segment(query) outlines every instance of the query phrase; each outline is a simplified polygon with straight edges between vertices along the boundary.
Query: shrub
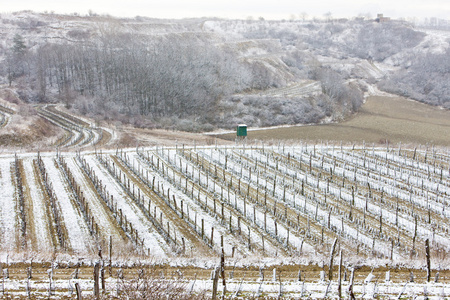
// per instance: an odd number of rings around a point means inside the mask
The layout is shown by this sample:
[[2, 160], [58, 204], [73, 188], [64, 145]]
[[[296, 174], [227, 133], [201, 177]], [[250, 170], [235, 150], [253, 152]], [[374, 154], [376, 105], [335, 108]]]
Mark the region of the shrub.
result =
[[130, 280], [120, 280], [118, 287], [119, 297], [113, 296], [104, 296], [103, 299], [133, 299], [135, 300], [152, 299], [159, 300], [157, 299], [186, 300], [197, 300], [208, 299], [204, 292], [196, 293], [192, 293], [188, 289], [187, 285], [179, 280], [167, 280], [155, 277], [157, 276], [147, 275], [143, 271], [139, 273], [138, 277]]

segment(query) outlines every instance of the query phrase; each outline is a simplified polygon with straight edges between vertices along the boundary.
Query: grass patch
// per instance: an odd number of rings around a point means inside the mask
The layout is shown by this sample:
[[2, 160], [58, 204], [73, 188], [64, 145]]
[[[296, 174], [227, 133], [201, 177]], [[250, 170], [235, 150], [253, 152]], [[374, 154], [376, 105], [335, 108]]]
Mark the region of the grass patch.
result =
[[[388, 142], [392, 143], [417, 144], [429, 144], [450, 146], [450, 111], [427, 105], [400, 97], [388, 97], [374, 96], [368, 98], [366, 103], [362, 107], [360, 111], [351, 118], [341, 123], [304, 126], [278, 128], [257, 130], [248, 132], [248, 139], [264, 140], [281, 139], [287, 140], [334, 141], [354, 142], [383, 143]], [[235, 139], [235, 134], [219, 135], [219, 137], [230, 140]]]

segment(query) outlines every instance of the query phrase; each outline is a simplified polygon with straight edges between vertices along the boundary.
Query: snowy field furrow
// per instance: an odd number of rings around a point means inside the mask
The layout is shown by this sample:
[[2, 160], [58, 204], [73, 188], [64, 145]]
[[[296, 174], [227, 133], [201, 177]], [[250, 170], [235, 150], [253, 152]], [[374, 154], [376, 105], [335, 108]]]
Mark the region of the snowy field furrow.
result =
[[94, 216], [99, 227], [102, 236], [104, 240], [108, 240], [111, 236], [114, 245], [122, 245], [127, 241], [123, 233], [119, 228], [107, 207], [101, 201], [93, 189], [86, 176], [76, 162], [76, 157], [67, 157], [66, 162], [69, 169], [72, 173], [77, 183], [80, 187], [86, 200], [88, 201], [91, 212]]
[[137, 205], [133, 202], [122, 188], [108, 172], [99, 164], [97, 159], [92, 155], [84, 157], [89, 165], [94, 171], [96, 175], [103, 183], [107, 184], [107, 188], [109, 192], [114, 198], [114, 200], [117, 204], [118, 209], [121, 209], [128, 221], [132, 224], [134, 229], [138, 231], [139, 235], [144, 241], [145, 248], [149, 249], [150, 255], [160, 258], [164, 258], [171, 252], [164, 240], [156, 231]]
[[4, 251], [14, 251], [16, 247], [18, 231], [16, 218], [18, 218], [16, 206], [15, 192], [15, 188], [13, 184], [13, 178], [14, 174], [11, 173], [12, 167], [14, 163], [14, 158], [9, 157], [0, 159], [0, 187], [1, 193], [0, 193], [1, 235], [1, 239], [2, 243], [1, 246]]
[[[296, 231], [291, 229], [289, 233], [287, 227], [281, 223], [277, 223], [277, 229], [275, 229], [275, 220], [270, 213], [266, 214], [266, 222], [264, 222], [264, 212], [260, 207], [252, 204], [247, 204], [247, 209], [244, 205], [244, 198], [237, 196], [231, 191], [231, 204], [234, 204], [236, 208], [243, 216], [249, 220], [256, 220], [256, 224], [261, 228], [264, 228], [264, 223], [267, 223], [267, 230], [271, 235], [276, 236], [282, 241], [286, 242], [288, 239], [291, 247], [295, 249], [302, 247], [303, 251], [307, 252], [312, 249], [304, 239], [299, 237]], [[241, 165], [236, 164], [230, 159], [228, 162], [227, 167], [232, 170], [237, 170]], [[248, 173], [250, 175], [245, 179], [250, 179], [250, 185], [256, 184], [257, 179], [252, 174]], [[212, 154], [206, 154], [210, 151], [206, 151], [201, 154], [204, 155], [209, 155], [209, 160], [212, 156]], [[248, 180], [241, 180], [242, 184], [249, 184]], [[220, 163], [220, 155], [215, 157], [216, 161]], [[314, 211], [315, 207], [311, 207], [310, 211]], [[236, 201], [236, 196], [240, 200]], [[259, 184], [263, 183], [262, 179]], [[234, 182], [237, 182], [236, 178]], [[291, 195], [285, 195], [288, 197]]]
[[33, 158], [23, 159], [23, 164], [25, 172], [27, 184], [27, 188], [29, 189], [29, 193], [32, 200], [32, 210], [34, 225], [34, 231], [36, 235], [36, 243], [37, 249], [34, 249], [41, 253], [50, 253], [53, 249], [53, 245], [51, 233], [49, 227], [49, 219], [47, 214], [46, 205], [43, 193], [38, 184], [37, 177], [40, 175], [35, 172], [33, 162]]
[[79, 213], [79, 209], [76, 205], [73, 198], [69, 193], [69, 189], [65, 178], [59, 169], [55, 165], [54, 157], [42, 157], [43, 161], [49, 177], [51, 178], [51, 182], [56, 195], [58, 205], [59, 205], [62, 216], [63, 222], [67, 230], [67, 233], [69, 238], [70, 248], [77, 253], [83, 254], [84, 253], [89, 253], [94, 250], [94, 245], [89, 230], [85, 221]]
[[[450, 215], [447, 177], [438, 170], [448, 169], [450, 163], [444, 154], [435, 151], [425, 163], [425, 153], [408, 150], [383, 152], [379, 147], [372, 149], [304, 144], [286, 147], [281, 145], [266, 147], [217, 146], [197, 147], [160, 147], [104, 151], [100, 154], [86, 152], [80, 155], [86, 161], [89, 173], [75, 153], [61, 153], [88, 204], [89, 212], [97, 231], [92, 233], [61, 165], [59, 169], [53, 154], [43, 154], [43, 161], [56, 197], [61, 220], [70, 244], [68, 249], [78, 254], [93, 254], [112, 237], [116, 256], [148, 256], [154, 259], [166, 259], [180, 255], [193, 260], [201, 251], [206, 256], [221, 253], [222, 247], [226, 256], [239, 257], [327, 257], [335, 239], [339, 241], [339, 248], [348, 256], [390, 259], [394, 262], [422, 255], [425, 240], [429, 240], [434, 253], [450, 250], [448, 219]], [[1, 237], [8, 242], [3, 251], [21, 250], [21, 222], [32, 216], [28, 232], [36, 236], [26, 237], [28, 241], [38, 244], [40, 252], [53, 248], [55, 229], [48, 222], [54, 222], [36, 180], [39, 174], [34, 174], [33, 161], [36, 156], [32, 153], [19, 155], [22, 162], [26, 210], [25, 217], [18, 206], [12, 171], [14, 160], [11, 155], [0, 158], [0, 184], [5, 190], [0, 197]]]
[[[296, 200], [306, 204], [302, 206], [307, 215], [311, 216], [311, 220], [314, 220], [314, 216], [317, 216], [316, 221], [324, 227], [328, 221], [328, 212], [319, 207], [315, 204], [308, 201], [304, 202], [304, 197], [296, 195], [296, 199], [290, 190], [284, 190], [280, 189], [276, 192], [281, 198], [281, 194], [286, 202], [290, 204], [292, 208], [299, 205], [295, 203]], [[353, 236], [368, 247], [373, 245], [373, 239], [367, 236], [362, 232], [356, 233], [358, 232], [355, 230], [345, 233], [348, 235]], [[329, 221], [330, 225], [335, 227], [341, 232], [346, 232], [349, 227], [346, 220], [345, 225], [346, 223], [345, 229], [343, 228], [344, 222], [342, 222], [342, 217], [331, 215]], [[316, 178], [309, 177], [310, 182], [308, 182], [308, 177], [303, 174], [292, 171], [286, 167], [283, 170], [284, 174], [292, 176], [293, 174], [311, 186], [315, 186], [316, 182]], [[267, 157], [259, 156], [255, 158], [263, 161], [269, 166], [274, 168], [279, 165], [273, 161], [269, 160]], [[385, 253], [385, 247], [384, 243], [379, 243], [376, 249], [382, 253]], [[250, 175], [252, 184], [256, 184], [257, 179], [249, 173], [249, 177]], [[340, 194], [340, 197], [346, 198], [344, 194], [340, 193], [338, 189], [334, 189], [336, 194]], [[351, 201], [351, 195], [347, 195], [347, 201]], [[229, 161], [229, 165], [233, 168], [233, 163]], [[284, 182], [280, 182], [280, 186], [282, 186]], [[259, 181], [264, 183], [264, 179]], [[330, 191], [334, 191], [332, 187]]]
[[[390, 174], [395, 176], [391, 179], [388, 177], [382, 177], [384, 184], [381, 186], [381, 190], [389, 196], [401, 199], [409, 203], [413, 202], [420, 207], [442, 214], [445, 218], [449, 216], [450, 212], [444, 211], [442, 203], [433, 202], [430, 196], [430, 201], [427, 201], [426, 198], [418, 195], [411, 196], [411, 193], [394, 187], [396, 181], [395, 174]], [[436, 238], [436, 235], [432, 233], [431, 229], [427, 226], [423, 227], [419, 226], [418, 233], [424, 237], [422, 238], [429, 238], [435, 240], [439, 240], [439, 242], [448, 247], [449, 241], [446, 237], [442, 236]], [[414, 220], [409, 216], [400, 214], [400, 218], [398, 220], [399, 224], [409, 231], [414, 233]], [[383, 209], [382, 217], [392, 224], [397, 223], [397, 218], [396, 214], [388, 209]], [[381, 214], [380, 206], [368, 202], [368, 211], [373, 211], [376, 216]], [[372, 188], [376, 189], [377, 185], [380, 185], [380, 180], [375, 180], [370, 182]], [[365, 199], [358, 199], [356, 202], [359, 207], [364, 207], [363, 203]], [[349, 159], [349, 154], [341, 153], [344, 155]], [[384, 174], [389, 177], [389, 171]], [[378, 166], [375, 165], [374, 169], [377, 170]], [[378, 177], [375, 173], [374, 177]], [[410, 186], [410, 189], [415, 187]]]
[[[153, 172], [144, 164], [140, 160], [137, 154], [131, 156], [132, 165], [139, 166], [146, 171], [150, 171], [156, 182], [164, 182], [164, 189], [170, 189], [170, 194], [175, 197], [176, 207], [180, 208], [183, 207], [183, 214], [188, 222], [195, 227], [195, 220], [197, 220], [197, 226], [196, 230], [200, 232], [200, 223], [202, 219], [204, 223], [204, 233], [211, 233], [213, 227], [215, 232], [213, 236], [213, 245], [221, 245], [221, 236], [224, 236], [224, 250], [227, 254], [232, 252], [232, 247], [238, 247], [240, 251], [245, 253], [245, 248], [240, 249], [241, 246], [233, 242], [228, 236], [226, 228], [212, 216], [208, 214], [194, 201], [176, 186], [165, 179], [165, 178], [170, 177], [174, 183], [180, 182], [181, 176], [170, 167], [165, 170], [168, 170], [167, 177], [164, 177], [160, 174]], [[206, 195], [202, 193], [195, 193], [198, 198], [198, 196], [203, 199]], [[183, 179], [182, 182], [186, 182]]]
[[[215, 216], [209, 214], [199, 206], [198, 201], [203, 203], [208, 196], [210, 201], [206, 204], [210, 212], [214, 211], [213, 202], [211, 198], [213, 194], [219, 195], [223, 191], [218, 184], [211, 184], [216, 188], [213, 190], [205, 191], [203, 187], [199, 193], [198, 186], [194, 188], [194, 194], [197, 201], [195, 201], [182, 191], [186, 176], [180, 176], [182, 170], [186, 170], [186, 166], [188, 166], [188, 174], [189, 180], [188, 187], [192, 187], [192, 181], [199, 183], [198, 176], [203, 174], [195, 171], [195, 167], [182, 158], [171, 160], [179, 164], [181, 161], [181, 167], [174, 165], [170, 165], [166, 177], [153, 173], [157, 181], [164, 181], [168, 176], [176, 184], [180, 182], [181, 177], [183, 177], [181, 186], [177, 186], [170, 184], [170, 189], [176, 197], [178, 207], [181, 207], [181, 200], [183, 200], [183, 206], [186, 211], [186, 215], [195, 225], [195, 219], [198, 220], [197, 228], [200, 224], [200, 220], [203, 219], [205, 227], [204, 226], [205, 233], [210, 233], [212, 228], [218, 232], [214, 234], [214, 245], [221, 245], [221, 236], [224, 236], [224, 250], [227, 254], [232, 253], [232, 248], [234, 248], [243, 255], [250, 255], [251, 253], [245, 245], [246, 242], [230, 235], [226, 224], [222, 224], [221, 217], [217, 215]], [[224, 209], [225, 220], [229, 220], [230, 213], [235, 217], [232, 217], [232, 228], [238, 228], [234, 210], [230, 212], [230, 205]], [[258, 238], [258, 234], [251, 227], [251, 242], [262, 246]], [[274, 252], [277, 250], [267, 243], [264, 250]], [[217, 209], [218, 215], [220, 210], [220, 203], [218, 200]], [[235, 197], [234, 193], [230, 193], [231, 198]], [[248, 228], [245, 231], [248, 237]], [[187, 188], [188, 192], [193, 188]], [[169, 161], [164, 161], [165, 165]], [[210, 179], [210, 183], [214, 180]], [[136, 165], [139, 163], [136, 160]]]

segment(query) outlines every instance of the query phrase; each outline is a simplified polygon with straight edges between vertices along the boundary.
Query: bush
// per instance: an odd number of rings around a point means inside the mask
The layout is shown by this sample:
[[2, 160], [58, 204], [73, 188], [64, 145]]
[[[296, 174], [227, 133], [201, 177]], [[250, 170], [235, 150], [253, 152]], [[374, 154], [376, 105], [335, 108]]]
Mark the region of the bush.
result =
[[393, 93], [412, 98], [419, 101], [432, 105], [438, 105], [446, 108], [450, 108], [450, 84], [448, 80], [448, 75], [450, 72], [450, 48], [443, 53], [433, 53], [423, 54], [415, 60], [408, 70], [401, 70], [397, 72], [392, 76], [379, 83], [379, 87], [384, 90]]
[[[137, 278], [129, 280], [123, 280], [119, 283], [118, 290], [120, 299], [132, 299], [137, 300], [152, 299], [159, 300], [157, 299], [186, 300], [197, 300], [208, 299], [205, 292], [195, 293], [191, 293], [188, 289], [187, 285], [179, 280], [165, 280], [151, 275], [147, 275], [141, 272]], [[117, 298], [115, 297], [110, 297], [106, 296], [105, 298]]]

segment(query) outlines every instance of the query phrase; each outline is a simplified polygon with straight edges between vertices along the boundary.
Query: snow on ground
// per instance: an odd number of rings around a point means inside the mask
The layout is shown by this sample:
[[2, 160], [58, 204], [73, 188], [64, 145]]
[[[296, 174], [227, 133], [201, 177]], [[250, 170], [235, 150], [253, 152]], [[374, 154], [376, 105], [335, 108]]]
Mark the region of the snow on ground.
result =
[[118, 183], [104, 168], [100, 166], [97, 159], [92, 155], [88, 155], [84, 157], [89, 165], [94, 171], [99, 180], [106, 184], [109, 192], [114, 198], [114, 202], [117, 203], [117, 208], [122, 210], [128, 221], [132, 224], [134, 229], [138, 231], [138, 235], [144, 240], [145, 249], [150, 249], [150, 255], [151, 255], [157, 258], [163, 258], [172, 252], [164, 240], [156, 231], [156, 230], [140, 209], [129, 197]]
[[[302, 145], [295, 147], [269, 147], [262, 149], [231, 147], [209, 147], [193, 149], [187, 148], [183, 156], [173, 148], [161, 149], [150, 148], [143, 150], [147, 158], [147, 152], [160, 160], [160, 166], [157, 171], [132, 149], [124, 149], [130, 169], [145, 179], [147, 170], [165, 198], [170, 188], [170, 200], [175, 196], [178, 216], [182, 201], [186, 222], [192, 225], [197, 217], [197, 233], [203, 218], [205, 227], [205, 235], [209, 238], [211, 230], [214, 226], [214, 251], [219, 252], [220, 236], [224, 237], [225, 254], [230, 255], [233, 245], [239, 257], [261, 257], [262, 240], [261, 234], [273, 237], [265, 240], [265, 255], [273, 256], [279, 253], [286, 243], [289, 229], [289, 245], [294, 252], [303, 245], [303, 253], [307, 256], [317, 253], [316, 249], [320, 244], [321, 227], [325, 228], [324, 247], [329, 247], [335, 235], [345, 239], [344, 250], [357, 244], [363, 245], [364, 254], [372, 248], [385, 256], [389, 256], [390, 244], [387, 238], [397, 238], [396, 227], [398, 222], [401, 233], [401, 247], [394, 246], [394, 262], [405, 256], [415, 230], [414, 218], [411, 214], [411, 207], [400, 211], [398, 216], [390, 209], [392, 203], [381, 204], [376, 200], [366, 202], [366, 187], [368, 182], [378, 198], [382, 191], [390, 202], [397, 197], [407, 205], [414, 205], [423, 211], [427, 206], [440, 217], [447, 218], [449, 212], [441, 210], [446, 205], [442, 197], [450, 192], [448, 184], [440, 183], [440, 201], [436, 184], [440, 177], [439, 168], [433, 166], [432, 162], [414, 161], [393, 151], [386, 153], [381, 149], [368, 150], [344, 148], [316, 147]], [[129, 221], [138, 232], [153, 258], [165, 260], [175, 254], [156, 230], [140, 208], [128, 195], [124, 188], [106, 169], [92, 153], [84, 153], [83, 156]], [[70, 244], [76, 253], [93, 253], [95, 243], [90, 235], [84, 218], [77, 206], [63, 172], [55, 166], [54, 153], [42, 155], [44, 162], [56, 194], [57, 202], [61, 209], [63, 222], [68, 230]], [[7, 187], [0, 197], [2, 221], [2, 239], [10, 241], [7, 252], [18, 248], [18, 210], [15, 203], [11, 166], [14, 160], [12, 156], [0, 157], [0, 187]], [[64, 157], [90, 204], [92, 212], [104, 237], [113, 236], [115, 245], [121, 243], [118, 225], [109, 210], [96, 195], [73, 153], [62, 153]], [[34, 182], [36, 178], [32, 164], [35, 154], [20, 154], [25, 170], [26, 190], [33, 200], [32, 213], [35, 219], [36, 238], [42, 250], [51, 247], [45, 222], [45, 215], [42, 193]], [[273, 202], [264, 218], [264, 207], [251, 203], [248, 198], [244, 209], [245, 194], [236, 191], [238, 177], [244, 187], [250, 182], [252, 191], [267, 189], [271, 201], [278, 198], [277, 213], [277, 231], [272, 210]], [[417, 226], [417, 236], [421, 244], [427, 237], [436, 245], [448, 249], [450, 243], [444, 223], [433, 229], [422, 213]], [[358, 188], [352, 204], [361, 213], [367, 204], [368, 225], [362, 226], [346, 215], [352, 196], [349, 184], [356, 184]], [[296, 221], [290, 217], [290, 224], [281, 217], [283, 204], [287, 206], [289, 213], [299, 213], [302, 218], [299, 233], [295, 228]], [[179, 231], [185, 222], [180, 221], [170, 226], [171, 234], [177, 229], [177, 241], [183, 234]], [[195, 256], [192, 242], [186, 240], [187, 259]], [[378, 226], [374, 223], [381, 217], [384, 222], [383, 229], [384, 236], [378, 237]], [[310, 236], [302, 241], [307, 218], [311, 222]], [[322, 192], [327, 189], [330, 196], [328, 204], [336, 208], [325, 206]], [[322, 176], [305, 171], [311, 160], [312, 170], [323, 170]], [[417, 189], [415, 197], [410, 200], [408, 181]], [[237, 216], [241, 217], [242, 236], [237, 235]], [[303, 181], [307, 189], [307, 198], [301, 195], [299, 189]], [[227, 216], [231, 215], [234, 234], [230, 234]], [[225, 222], [221, 221], [221, 203], [219, 199], [223, 199]], [[248, 250], [248, 231], [250, 227], [251, 245], [257, 250]], [[326, 185], [330, 170], [337, 178]], [[162, 208], [165, 222], [165, 211], [168, 207], [156, 207], [158, 219]], [[218, 214], [211, 213], [214, 209], [212, 195], [216, 198]], [[423, 176], [425, 193], [417, 188]], [[212, 163], [212, 168], [205, 170], [199, 165]], [[335, 207], [340, 201], [347, 207], [341, 210]], [[448, 156], [443, 155], [440, 162], [448, 164]], [[282, 159], [289, 154], [293, 165]], [[218, 165], [218, 177], [214, 176], [214, 164]], [[204, 209], [204, 199], [208, 195], [208, 209]], [[222, 179], [222, 169], [226, 170], [226, 181]], [[186, 192], [184, 175], [189, 178]], [[296, 164], [302, 161], [303, 169], [299, 170]], [[230, 187], [230, 174], [233, 174], [233, 185]], [[345, 189], [339, 183], [345, 177]], [[114, 151], [105, 151], [105, 156], [109, 156]], [[191, 197], [192, 182], [196, 183]], [[145, 194], [144, 207], [149, 203]], [[450, 175], [443, 174], [443, 180], [447, 179]], [[267, 233], [263, 227], [266, 218]], [[276, 174], [276, 187], [274, 192], [273, 188]], [[199, 160], [196, 164], [197, 153]]]
[[17, 238], [18, 233], [17, 222], [18, 217], [16, 208], [15, 189], [13, 183], [13, 173], [11, 173], [11, 169], [14, 162], [14, 158], [2, 158], [0, 161], [0, 191], [1, 189], [0, 198], [0, 202], [1, 242], [2, 240], [1, 247], [8, 252], [16, 250]]
[[23, 165], [25, 173], [27, 186], [32, 202], [32, 210], [34, 225], [34, 231], [36, 235], [36, 244], [37, 248], [36, 251], [41, 252], [49, 252], [53, 251], [53, 247], [52, 238], [48, 223], [49, 219], [46, 212], [46, 205], [42, 191], [37, 184], [37, 177], [40, 175], [35, 173], [33, 163], [33, 158], [23, 159]]
[[71, 249], [77, 253], [83, 254], [91, 253], [94, 249], [93, 241], [90, 234], [89, 229], [85, 221], [82, 217], [77, 206], [76, 206], [75, 201], [70, 195], [68, 191], [69, 188], [62, 173], [55, 165], [54, 157], [43, 157], [42, 159], [45, 165], [48, 175], [51, 180], [60, 210], [64, 225], [67, 229], [68, 236]]
[[106, 205], [104, 205], [96, 194], [92, 189], [89, 184], [88, 180], [81, 169], [76, 162], [74, 157], [66, 157], [65, 161], [66, 161], [68, 169], [71, 171], [77, 183], [80, 187], [86, 200], [89, 204], [90, 211], [94, 217], [102, 236], [105, 240], [109, 240], [110, 235], [114, 245], [120, 245], [124, 243], [124, 237], [119, 229], [117, 224]]
[[[195, 220], [197, 220], [197, 226], [196, 231], [200, 230], [201, 219], [204, 221], [204, 232], [209, 234], [214, 227], [214, 245], [221, 245], [221, 235], [224, 239], [224, 251], [228, 254], [232, 253], [232, 247], [234, 246], [239, 251], [245, 255], [249, 255], [250, 253], [243, 243], [230, 236], [226, 224], [224, 225], [214, 217], [208, 214], [193, 200], [184, 193], [180, 188], [168, 182], [160, 175], [150, 170], [151, 176], [155, 178], [155, 182], [164, 182], [164, 188], [170, 189], [171, 195], [175, 196], [177, 203], [177, 207], [181, 209], [181, 201], [183, 201], [183, 209], [186, 219], [190, 221], [191, 224], [195, 224]], [[181, 178], [177, 172], [176, 174], [172, 168], [168, 174], [168, 178], [174, 178], [174, 183], [179, 183]], [[135, 155], [130, 155], [133, 166], [143, 165], [146, 170], [145, 165], [141, 163], [136, 153]], [[202, 192], [200, 194], [201, 201], [204, 201], [206, 194]], [[228, 208], [223, 211], [226, 216], [231, 215]], [[213, 201], [210, 199], [208, 205], [212, 211], [212, 205]], [[186, 161], [183, 158], [182, 163], [183, 168], [185, 168]], [[198, 196], [198, 188], [194, 194], [194, 195]], [[219, 212], [220, 206], [218, 203], [217, 209]], [[180, 160], [174, 159], [175, 163]], [[183, 180], [180, 182], [184, 183], [186, 181]]]
[[[233, 209], [233, 215], [235, 215], [234, 210], [239, 211], [248, 225], [241, 225], [242, 231], [248, 237], [250, 228], [250, 239], [252, 244], [256, 244], [262, 247], [262, 239], [259, 233], [264, 227], [264, 214], [260, 207], [254, 205], [248, 202], [244, 209], [244, 198], [238, 195], [232, 190], [228, 191], [228, 189], [222, 185], [222, 183], [215, 180], [209, 175], [210, 179], [206, 179], [207, 176], [201, 172], [184, 158], [179, 158], [180, 165], [178, 170], [188, 170], [188, 174], [190, 174], [195, 182], [201, 182], [202, 186], [208, 188], [209, 193], [216, 195], [217, 198], [223, 198], [226, 203], [225, 215], [229, 215], [231, 206]], [[267, 222], [267, 232], [268, 232], [275, 236], [275, 227], [273, 218], [269, 214], [266, 216]], [[273, 254], [277, 253], [277, 249], [266, 241], [264, 245], [265, 252]], [[279, 233], [279, 237], [286, 239], [287, 231], [283, 225], [279, 223], [278, 227]], [[290, 243], [293, 244], [297, 247], [299, 247], [301, 242], [291, 232]], [[238, 226], [236, 217], [232, 217], [232, 224], [233, 228], [237, 228]], [[208, 206], [212, 212], [213, 210], [213, 202], [210, 198]], [[217, 210], [220, 211], [220, 201], [218, 201]], [[175, 157], [174, 161], [178, 161]], [[255, 229], [259, 226], [259, 230]]]
[[[336, 280], [332, 282], [317, 280], [310, 282], [292, 280], [279, 282], [278, 280], [272, 280], [272, 276], [266, 272], [266, 277], [264, 281], [252, 280], [245, 278], [226, 279], [226, 287], [232, 298], [250, 298], [268, 296], [272, 298], [293, 299], [305, 298], [316, 299], [333, 298], [337, 297], [338, 284]], [[354, 282], [353, 291], [357, 299], [373, 299], [377, 298], [390, 299], [398, 298], [405, 299], [446, 299], [450, 293], [450, 287], [443, 283], [431, 283], [399, 282], [386, 281], [382, 278], [365, 282]], [[57, 279], [52, 282], [53, 297], [58, 298], [75, 296], [75, 283], [78, 283], [84, 295], [92, 296], [94, 283], [93, 279]], [[189, 292], [204, 294], [207, 298], [212, 296], [213, 281], [209, 279], [180, 279], [176, 283], [181, 285]], [[5, 291], [21, 291], [13, 293], [27, 298], [27, 281], [6, 279], [4, 283]], [[49, 280], [37, 281], [30, 280], [29, 285], [33, 296], [48, 297]], [[106, 278], [105, 283], [107, 292], [115, 297], [128, 283], [114, 278]], [[342, 281], [342, 298], [349, 298], [349, 281]], [[156, 285], [160, 279], [162, 284], [167, 283], [164, 278], [153, 278]], [[222, 285], [220, 280], [218, 290], [220, 298], [222, 291]]]

